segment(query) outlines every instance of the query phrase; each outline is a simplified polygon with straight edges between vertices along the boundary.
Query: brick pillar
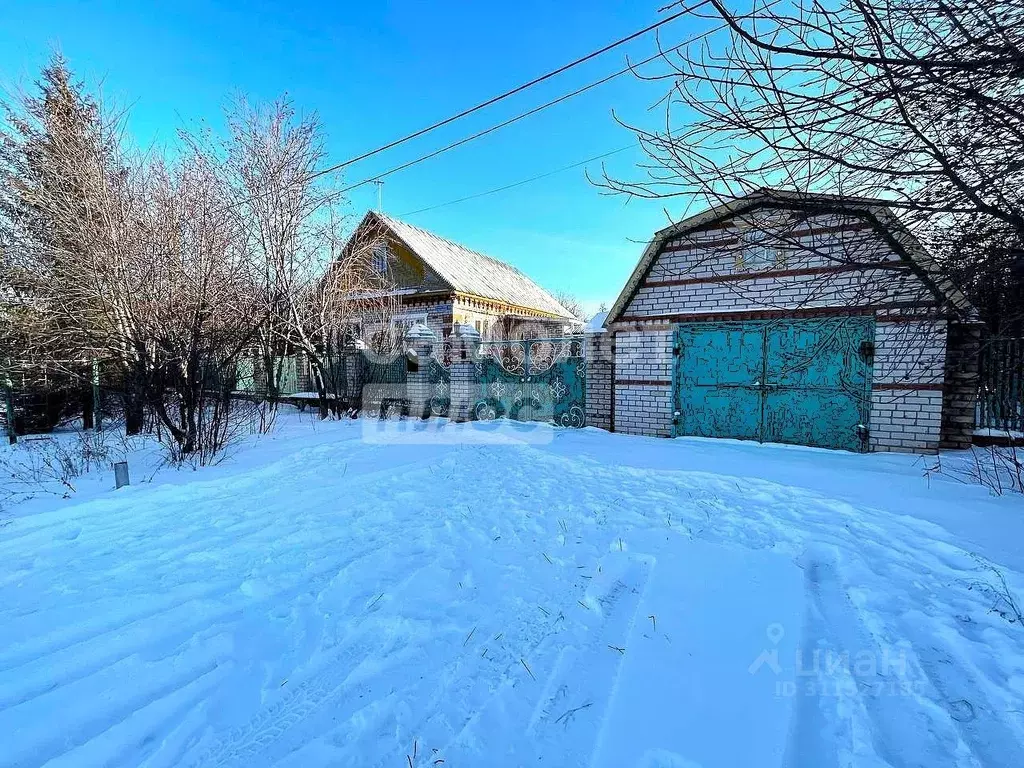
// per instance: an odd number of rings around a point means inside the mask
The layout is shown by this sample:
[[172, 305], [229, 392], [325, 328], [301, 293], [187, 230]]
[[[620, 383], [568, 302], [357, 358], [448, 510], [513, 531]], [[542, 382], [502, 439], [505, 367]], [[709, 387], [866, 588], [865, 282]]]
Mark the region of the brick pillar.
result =
[[585, 395], [586, 425], [611, 430], [612, 386], [612, 338], [610, 333], [603, 331], [586, 333], [586, 391]]
[[472, 408], [475, 402], [478, 383], [476, 368], [476, 360], [481, 337], [474, 327], [467, 325], [456, 325], [453, 334], [449, 337], [452, 345], [452, 358], [450, 388], [450, 417], [454, 422], [467, 421], [473, 418]]
[[430, 379], [430, 367], [433, 348], [437, 340], [436, 335], [425, 324], [417, 323], [407, 330], [404, 338], [407, 349], [408, 368], [406, 386], [406, 395], [410, 417], [426, 419], [431, 414], [430, 403], [432, 393]]
[[977, 393], [982, 324], [950, 322], [948, 326], [943, 393], [943, 403], [940, 442], [940, 448], [953, 449], [969, 448], [972, 444], [975, 421], [975, 408]]

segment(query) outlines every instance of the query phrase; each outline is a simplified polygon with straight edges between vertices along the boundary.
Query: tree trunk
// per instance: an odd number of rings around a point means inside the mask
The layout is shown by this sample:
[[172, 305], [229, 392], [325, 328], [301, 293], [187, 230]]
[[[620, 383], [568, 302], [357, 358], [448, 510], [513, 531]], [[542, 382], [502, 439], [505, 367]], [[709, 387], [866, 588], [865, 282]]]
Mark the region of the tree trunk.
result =
[[323, 374], [322, 369], [318, 361], [314, 363], [311, 358], [311, 366], [314, 380], [317, 390], [318, 396], [319, 416], [320, 420], [325, 420], [329, 418], [330, 414], [326, 384], [326, 378]]
[[144, 428], [144, 408], [141, 399], [126, 396], [123, 403], [126, 435], [130, 436], [141, 434]]
[[94, 429], [94, 408], [92, 386], [86, 385], [80, 389], [80, 395], [82, 410], [82, 417], [83, 429]]
[[132, 366], [124, 375], [124, 389], [122, 397], [122, 404], [125, 422], [125, 431], [128, 436], [142, 434], [144, 427], [144, 379], [141, 371], [137, 366]]

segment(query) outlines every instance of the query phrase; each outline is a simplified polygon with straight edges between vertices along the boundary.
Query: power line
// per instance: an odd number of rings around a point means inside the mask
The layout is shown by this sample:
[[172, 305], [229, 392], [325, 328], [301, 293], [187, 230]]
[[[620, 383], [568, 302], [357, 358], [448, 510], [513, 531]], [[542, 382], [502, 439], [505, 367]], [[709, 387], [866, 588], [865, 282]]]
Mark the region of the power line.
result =
[[711, 1], [702, 0], [696, 4], [682, 9], [676, 13], [618, 40], [604, 46], [558, 68], [451, 116], [405, 136], [345, 161], [317, 172], [310, 177], [313, 178], [340, 170], [348, 166], [419, 137], [492, 105], [539, 84], [625, 44], [685, 15], [692, 13]]
[[446, 202], [409, 212], [399, 215], [406, 217], [486, 196], [501, 192], [555, 175], [562, 172], [576, 168], [613, 155], [634, 147], [634, 143], [575, 163], [506, 185]]
[[[340, 193], [348, 192], [373, 181], [394, 174], [489, 134], [602, 85], [635, 69], [662, 57], [667, 53], [676, 51], [726, 27], [722, 24], [685, 40], [673, 47], [655, 54], [604, 77], [504, 121], [451, 143], [422, 156], [343, 188]], [[325, 169], [312, 177], [329, 173], [333, 169]], [[776, 0], [768, 5], [781, 1]]]
[[[726, 23], [694, 36], [671, 48], [644, 59], [596, 81], [489, 128], [483, 130], [401, 165], [343, 188], [340, 192], [346, 192], [406, 169], [519, 121], [601, 85], [634, 69], [643, 65], [727, 27]], [[672, 16], [566, 65], [485, 102], [381, 147], [348, 160], [317, 171], [295, 181], [295, 183], [306, 183], [344, 168], [358, 161], [379, 153], [468, 115], [568, 69], [686, 14], [692, 13], [711, 1], [701, 0], [695, 4], [684, 8]], [[259, 195], [232, 203], [227, 207], [234, 207], [255, 200]], [[771, 0], [765, 7], [777, 4], [782, 0]]]

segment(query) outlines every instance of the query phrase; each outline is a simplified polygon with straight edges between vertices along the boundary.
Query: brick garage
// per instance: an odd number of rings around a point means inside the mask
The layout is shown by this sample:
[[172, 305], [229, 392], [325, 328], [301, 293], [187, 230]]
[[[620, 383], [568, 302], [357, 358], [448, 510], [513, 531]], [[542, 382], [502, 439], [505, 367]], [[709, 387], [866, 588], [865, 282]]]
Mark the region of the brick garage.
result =
[[[590, 336], [587, 417], [592, 425], [630, 434], [736, 436], [739, 432], [691, 404], [683, 362], [689, 350], [680, 348], [681, 331], [718, 332], [722, 339], [747, 338], [747, 355], [763, 334], [766, 359], [782, 338], [813, 338], [806, 349], [827, 351], [838, 366], [836, 375], [820, 374], [840, 382], [832, 394], [812, 383], [782, 396], [765, 363], [765, 375], [737, 385], [718, 383], [720, 394], [738, 398], [730, 416], [748, 426], [745, 436], [760, 439], [783, 433], [785, 441], [869, 450], [933, 451], [941, 447], [967, 447], [971, 440], [978, 326], [964, 296], [947, 280], [914, 237], [882, 202], [764, 190], [713, 208], [656, 233], [608, 316], [604, 332]], [[856, 430], [859, 442], [823, 440], [813, 420], [818, 405], [835, 406], [840, 401], [853, 403], [848, 425], [836, 429]], [[712, 383], [736, 367], [737, 347], [724, 343], [701, 360]], [[804, 424], [805, 441], [799, 429], [786, 433], [788, 422]], [[806, 371], [822, 367], [825, 351], [821, 359], [803, 364]]]

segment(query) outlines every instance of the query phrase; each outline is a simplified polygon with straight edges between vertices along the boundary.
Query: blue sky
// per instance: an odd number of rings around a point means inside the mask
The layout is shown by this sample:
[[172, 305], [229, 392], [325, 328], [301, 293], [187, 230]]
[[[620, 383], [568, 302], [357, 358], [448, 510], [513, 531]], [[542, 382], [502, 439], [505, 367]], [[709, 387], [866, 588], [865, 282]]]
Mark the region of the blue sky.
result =
[[[223, 107], [232, 94], [243, 93], [253, 100], [268, 100], [287, 92], [302, 111], [316, 111], [325, 127], [331, 161], [341, 161], [461, 110], [662, 18], [663, 0], [522, 0], [516, 3], [416, 2], [409, 0], [381, 3], [178, 0], [166, 3], [5, 1], [0, 6], [0, 82], [7, 89], [29, 85], [54, 46], [62, 50], [77, 73], [90, 81], [102, 81], [104, 94], [131, 107], [130, 130], [140, 144], [171, 142], [177, 127], [222, 124]], [[407, 217], [408, 221], [511, 262], [549, 289], [570, 291], [592, 306], [603, 300], [611, 303], [644, 248], [642, 241], [666, 221], [662, 203], [603, 195], [578, 168], [505, 192]], [[648, 111], [667, 85], [641, 82], [627, 75], [538, 115], [389, 178], [384, 188], [384, 210], [397, 216], [540, 174], [636, 142], [611, 116], [612, 109], [629, 122], [651, 124], [663, 119], [662, 110]], [[655, 51], [651, 35], [453, 125], [345, 170], [345, 183], [364, 179], [622, 68], [626, 53], [636, 60]], [[709, 25], [705, 20], [683, 18], [662, 28], [663, 43], [676, 43]], [[611, 172], [633, 178], [643, 154], [633, 147], [606, 160]], [[377, 201], [370, 184], [351, 193], [351, 212], [356, 218]], [[676, 216], [685, 201], [666, 201]]]

